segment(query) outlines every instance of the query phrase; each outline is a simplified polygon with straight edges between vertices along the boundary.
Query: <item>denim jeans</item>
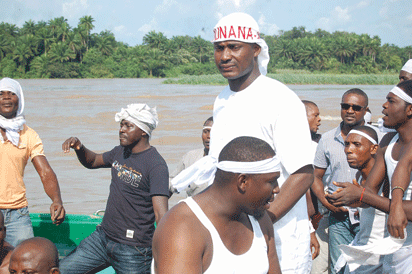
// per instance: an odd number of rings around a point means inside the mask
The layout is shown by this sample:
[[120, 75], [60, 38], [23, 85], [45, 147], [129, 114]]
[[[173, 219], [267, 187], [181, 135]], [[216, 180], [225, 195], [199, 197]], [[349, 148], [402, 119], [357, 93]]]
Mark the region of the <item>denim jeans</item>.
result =
[[[329, 251], [331, 263], [331, 273], [337, 273], [334, 269], [336, 263], [338, 259], [341, 254], [339, 247], [339, 245], [344, 244], [346, 245], [352, 242], [354, 238], [359, 231], [360, 227], [359, 228], [359, 223], [354, 225], [351, 224], [349, 218], [349, 213], [336, 213], [330, 212], [329, 219]], [[344, 267], [342, 269], [339, 273], [343, 273]]]
[[92, 234], [83, 240], [81, 242], [77, 248], [70, 253], [67, 257], [60, 261], [60, 272], [63, 274], [92, 273], [96, 273], [110, 266], [110, 265], [115, 269], [116, 273], [150, 274], [150, 269], [152, 257], [152, 251], [151, 247], [144, 247], [130, 246], [113, 241], [107, 237], [102, 228], [99, 225]]
[[33, 231], [31, 220], [29, 215], [28, 206], [20, 209], [1, 209], [4, 217], [4, 222], [6, 229], [6, 236], [5, 241], [16, 247], [21, 241], [31, 238], [34, 236]]

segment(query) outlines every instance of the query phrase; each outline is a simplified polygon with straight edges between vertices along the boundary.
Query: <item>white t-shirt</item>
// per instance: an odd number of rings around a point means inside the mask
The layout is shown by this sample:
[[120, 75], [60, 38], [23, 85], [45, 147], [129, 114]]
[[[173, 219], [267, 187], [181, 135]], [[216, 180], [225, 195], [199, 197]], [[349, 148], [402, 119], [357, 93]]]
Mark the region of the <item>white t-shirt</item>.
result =
[[[282, 167], [281, 176], [278, 181], [280, 187], [288, 177], [303, 166], [312, 165], [314, 157], [311, 138], [304, 105], [295, 93], [282, 83], [276, 80], [260, 75], [252, 84], [242, 91], [234, 92], [227, 86], [215, 100], [213, 116], [214, 124], [211, 132], [210, 155], [217, 159], [220, 152], [224, 146], [234, 138], [242, 136], [250, 136], [262, 139], [271, 145], [280, 159]], [[310, 241], [306, 198], [304, 194], [293, 208], [282, 218], [274, 224], [275, 238], [280, 265], [283, 273], [310, 273], [311, 265]]]

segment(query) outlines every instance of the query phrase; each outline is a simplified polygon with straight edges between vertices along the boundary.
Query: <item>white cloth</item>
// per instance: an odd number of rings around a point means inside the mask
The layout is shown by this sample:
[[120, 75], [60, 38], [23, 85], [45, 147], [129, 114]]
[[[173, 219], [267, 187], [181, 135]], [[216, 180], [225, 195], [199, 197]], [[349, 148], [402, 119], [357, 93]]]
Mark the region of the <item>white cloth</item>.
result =
[[[18, 146], [19, 144], [20, 135], [19, 133], [23, 128], [23, 126], [26, 122], [23, 115], [24, 107], [24, 97], [22, 89], [19, 83], [15, 80], [6, 77], [0, 80], [0, 91], [8, 91], [12, 92], [16, 94], [19, 100], [19, 104], [17, 112], [16, 117], [11, 119], [7, 119], [0, 115], [0, 127], [5, 129], [7, 138], [13, 145]], [[3, 143], [4, 140], [0, 134], [0, 138]]]
[[401, 70], [408, 72], [408, 73], [412, 73], [412, 59], [409, 59], [402, 68]]
[[373, 145], [377, 145], [378, 144], [377, 141], [367, 134], [363, 132], [358, 130], [352, 129], [348, 134], [348, 135], [353, 134], [357, 134], [362, 136], [369, 140]]
[[365, 124], [369, 124], [370, 123], [372, 118], [372, 114], [370, 112], [366, 112], [366, 115], [365, 113], [364, 118]]
[[157, 127], [158, 123], [158, 116], [155, 107], [151, 108], [146, 104], [130, 104], [126, 108], [122, 108], [120, 112], [115, 115], [115, 122], [121, 122], [122, 120], [126, 120], [133, 123], [150, 136], [153, 130]]
[[[412, 223], [408, 222], [406, 229], [406, 235], [402, 247], [398, 250], [389, 255], [385, 256], [384, 261], [384, 273], [412, 273]], [[389, 180], [391, 186], [392, 184], [392, 177], [395, 169], [398, 162], [392, 158], [392, 153], [393, 147], [399, 138], [399, 134], [396, 134], [391, 141], [386, 150], [385, 155], [385, 161], [387, 169], [387, 173]], [[412, 188], [412, 184], [410, 183], [404, 194], [403, 200], [411, 200]], [[391, 199], [391, 192], [390, 197]]]
[[279, 158], [275, 156], [264, 160], [249, 162], [223, 161], [218, 162], [215, 166], [219, 169], [228, 172], [236, 173], [255, 174], [263, 174], [277, 172], [281, 171], [280, 167], [280, 163]]
[[377, 122], [379, 130], [383, 133], [393, 132], [397, 132], [396, 131], [395, 129], [388, 128], [384, 126], [384, 122], [382, 118], [379, 118]]
[[[348, 273], [371, 274], [378, 273], [382, 273], [383, 259], [384, 255], [376, 254], [375, 247], [376, 249], [375, 243], [382, 241], [383, 238], [388, 235], [386, 228], [386, 223], [387, 215], [383, 212], [372, 207], [366, 208], [359, 208], [360, 222], [360, 229], [359, 231], [350, 245], [341, 245], [340, 247], [342, 254], [338, 260], [335, 269], [339, 269], [347, 263]], [[382, 196], [382, 186], [378, 194]], [[398, 241], [398, 239], [387, 239], [390, 240]], [[381, 247], [385, 244], [380, 243]]]
[[211, 263], [207, 270], [203, 273], [208, 274], [228, 273], [239, 274], [248, 274], [253, 273], [260, 274], [264, 274], [268, 273], [269, 267], [269, 263], [267, 255], [267, 250], [268, 250], [265, 238], [261, 230], [260, 225], [252, 216], [248, 216], [253, 229], [254, 237], [250, 249], [242, 255], [235, 255], [228, 250], [222, 241], [218, 232], [215, 227], [197, 203], [190, 197], [182, 201], [187, 204], [192, 211], [203, 225], [209, 232], [211, 236], [213, 245], [213, 254]]
[[228, 15], [219, 20], [219, 21], [214, 28], [214, 40], [211, 42], [219, 42], [231, 40], [244, 42], [247, 43], [256, 43], [261, 47], [261, 51], [258, 57], [259, 70], [262, 75], [266, 75], [267, 71], [267, 66], [269, 62], [269, 52], [268, 47], [265, 41], [260, 37], [259, 28], [257, 23], [252, 16], [245, 13], [237, 12]]
[[400, 88], [396, 86], [392, 88], [390, 92], [392, 93], [406, 102], [410, 104], [412, 104], [412, 98], [404, 91]]

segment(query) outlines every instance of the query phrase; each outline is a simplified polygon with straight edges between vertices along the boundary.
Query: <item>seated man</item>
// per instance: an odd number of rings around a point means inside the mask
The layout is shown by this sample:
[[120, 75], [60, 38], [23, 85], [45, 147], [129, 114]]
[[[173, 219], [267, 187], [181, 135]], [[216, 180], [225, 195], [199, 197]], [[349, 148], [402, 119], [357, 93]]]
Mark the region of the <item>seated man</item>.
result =
[[252, 137], [238, 137], [229, 142], [222, 150], [219, 156], [215, 178], [213, 184], [203, 192], [193, 197], [188, 198], [174, 207], [165, 217], [156, 230], [153, 241], [154, 267], [156, 274], [169, 273], [280, 273], [280, 268], [275, 247], [273, 227], [270, 218], [266, 212], [274, 198], [274, 194], [279, 192], [277, 180], [280, 175], [280, 163], [270, 145], [260, 139]]
[[9, 264], [10, 258], [13, 248], [9, 243], [4, 240], [6, 236], [6, 228], [4, 224], [4, 217], [1, 211], [0, 212], [0, 274], [4, 274], [9, 273]]
[[22, 242], [16, 247], [11, 256], [10, 261], [9, 269], [9, 273], [16, 274], [36, 273], [39, 274], [59, 274], [59, 261], [58, 252], [56, 246], [49, 240], [45, 238], [39, 237], [35, 237], [26, 240]]
[[[190, 166], [198, 160], [205, 156], [209, 154], [210, 134], [211, 129], [213, 125], [213, 117], [209, 117], [203, 124], [202, 135], [202, 139], [204, 148], [195, 149], [188, 152], [184, 155], [181, 161], [178, 166], [173, 172], [169, 178], [173, 178], [178, 175], [181, 171]], [[192, 183], [187, 187], [186, 192], [188, 196], [193, 196], [199, 193], [205, 189], [209, 185], [207, 184], [198, 185], [194, 183]], [[171, 184], [170, 185], [171, 192], [177, 192], [173, 188]]]
[[155, 148], [150, 145], [149, 140], [152, 132], [158, 124], [158, 116], [155, 108], [151, 108], [145, 104], [132, 104], [115, 115], [115, 120], [120, 123], [119, 137], [120, 145], [103, 154], [97, 154], [86, 148], [77, 137], [71, 137], [62, 144], [63, 151], [68, 152], [70, 148], [74, 149], [81, 164], [87, 168], [111, 168], [112, 180], [110, 186], [110, 191], [105, 212], [101, 226], [97, 227], [95, 232], [81, 242], [79, 246], [68, 256], [62, 260], [60, 268], [62, 273], [88, 273], [111, 266], [115, 269], [116, 273], [145, 273], [150, 274], [150, 266], [152, 258], [152, 239], [154, 231], [154, 222], [158, 223], [168, 209], [168, 169], [165, 161]]

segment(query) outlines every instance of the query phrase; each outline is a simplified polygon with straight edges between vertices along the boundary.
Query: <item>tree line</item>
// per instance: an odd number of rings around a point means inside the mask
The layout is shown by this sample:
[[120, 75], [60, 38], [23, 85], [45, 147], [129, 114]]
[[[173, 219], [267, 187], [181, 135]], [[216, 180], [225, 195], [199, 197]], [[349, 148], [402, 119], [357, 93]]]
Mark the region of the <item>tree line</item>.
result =
[[[46, 21], [35, 22], [29, 19], [21, 28], [5, 22], [0, 23], [0, 76], [18, 78], [110, 78], [175, 77], [183, 74], [194, 75], [214, 74], [218, 73], [214, 63], [212, 43], [200, 37], [174, 36], [169, 39], [161, 32], [151, 31], [144, 36], [142, 45], [130, 46], [116, 39], [112, 32], [106, 30], [99, 33], [92, 33], [94, 19], [90, 16], [83, 16], [75, 28], [69, 25], [63, 16]], [[282, 31], [277, 35], [261, 35], [268, 44], [271, 58], [268, 68], [268, 73], [276, 73], [276, 69], [295, 69], [327, 73], [350, 73], [355, 74], [396, 72], [407, 60], [412, 58], [412, 46], [401, 48], [392, 44], [381, 44], [381, 39], [377, 36], [344, 32], [329, 32], [319, 29], [314, 32], [307, 31], [303, 26], [287, 31]]]

